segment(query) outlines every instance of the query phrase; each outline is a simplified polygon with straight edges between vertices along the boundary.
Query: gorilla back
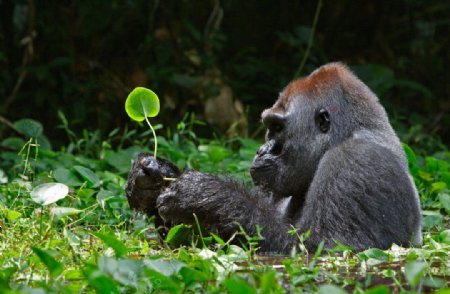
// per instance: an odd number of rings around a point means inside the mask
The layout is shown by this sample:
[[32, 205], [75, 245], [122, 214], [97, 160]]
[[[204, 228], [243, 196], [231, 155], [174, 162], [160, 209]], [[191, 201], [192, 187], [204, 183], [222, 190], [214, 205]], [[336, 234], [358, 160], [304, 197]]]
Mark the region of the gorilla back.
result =
[[[385, 249], [394, 243], [405, 246], [421, 245], [420, 207], [418, 193], [408, 172], [407, 162], [402, 147], [389, 122], [385, 111], [374, 94], [342, 63], [332, 63], [321, 67], [308, 76], [291, 82], [281, 93], [274, 106], [262, 112], [262, 121], [267, 128], [266, 141], [257, 152], [252, 164], [251, 173], [255, 187], [251, 190], [234, 181], [224, 181], [214, 176], [194, 171], [186, 171], [164, 189], [161, 183], [168, 163], [150, 157], [134, 165], [130, 173], [127, 188], [127, 196], [132, 207], [155, 212], [169, 225], [181, 222], [193, 222], [192, 214], [196, 213], [204, 228], [214, 230], [225, 238], [232, 236], [238, 229], [238, 223], [250, 234], [255, 233], [257, 224], [262, 228], [263, 240], [259, 243], [262, 251], [286, 252], [298, 244], [298, 237], [286, 233], [294, 226], [300, 233], [310, 230], [310, 236], [303, 244], [312, 251], [323, 240], [326, 248], [334, 247], [337, 242], [351, 246], [357, 251], [373, 247]], [[148, 162], [153, 162], [151, 176], [146, 171]], [[152, 208], [139, 203], [154, 203]]]

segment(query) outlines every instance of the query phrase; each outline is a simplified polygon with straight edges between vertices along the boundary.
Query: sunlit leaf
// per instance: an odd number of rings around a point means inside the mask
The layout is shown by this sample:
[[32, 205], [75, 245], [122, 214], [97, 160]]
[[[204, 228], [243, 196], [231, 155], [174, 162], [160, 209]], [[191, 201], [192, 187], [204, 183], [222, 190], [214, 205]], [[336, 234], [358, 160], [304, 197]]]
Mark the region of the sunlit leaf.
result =
[[125, 105], [125, 109], [129, 117], [137, 121], [143, 121], [147, 117], [154, 117], [159, 114], [160, 106], [158, 96], [152, 91], [148, 89], [141, 87], [137, 87], [129, 94], [126, 100]]
[[8, 178], [5, 172], [1, 169], [0, 170], [0, 184], [6, 184], [8, 182]]
[[21, 213], [17, 211], [6, 209], [6, 216], [9, 222], [14, 222], [14, 221], [22, 216], [22, 213]]
[[58, 220], [62, 218], [67, 216], [76, 215], [84, 211], [82, 210], [81, 210], [69, 207], [54, 207], [49, 211], [51, 211], [51, 215], [52, 213], [57, 221]]
[[65, 184], [59, 183], [46, 183], [40, 185], [36, 187], [31, 191], [30, 195], [33, 201], [39, 204], [48, 205], [66, 197], [69, 192], [69, 188]]

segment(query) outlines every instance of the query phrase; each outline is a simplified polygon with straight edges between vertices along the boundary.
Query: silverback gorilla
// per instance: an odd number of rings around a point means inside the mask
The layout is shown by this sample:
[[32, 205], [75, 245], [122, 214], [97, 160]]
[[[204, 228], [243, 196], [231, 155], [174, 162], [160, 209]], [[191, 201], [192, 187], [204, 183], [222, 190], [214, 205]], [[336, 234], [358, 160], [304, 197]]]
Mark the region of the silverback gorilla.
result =
[[[215, 176], [192, 170], [182, 172], [169, 161], [144, 154], [139, 155], [130, 172], [126, 192], [131, 207], [155, 216], [169, 226], [179, 223], [192, 223], [194, 212], [205, 230], [213, 230], [224, 238], [229, 238], [239, 229], [239, 225], [249, 234], [255, 233], [258, 224], [261, 228], [260, 252], [287, 252], [299, 243], [298, 236], [287, 233], [294, 227], [300, 234], [310, 229], [310, 236], [303, 242], [307, 249], [314, 250], [322, 240], [326, 248], [332, 248], [339, 242], [359, 251], [372, 247], [386, 249], [394, 243], [405, 246], [419, 246], [422, 242], [419, 197], [415, 186], [408, 172], [407, 162], [401, 145], [388, 120], [386, 113], [373, 92], [342, 63], [330, 63], [319, 68], [307, 77], [293, 81], [282, 91], [273, 107], [262, 112], [262, 121], [267, 128], [266, 141], [257, 152], [250, 171], [255, 186], [252, 190], [233, 180], [223, 180]], [[178, 177], [174, 182], [164, 181], [162, 177]]]

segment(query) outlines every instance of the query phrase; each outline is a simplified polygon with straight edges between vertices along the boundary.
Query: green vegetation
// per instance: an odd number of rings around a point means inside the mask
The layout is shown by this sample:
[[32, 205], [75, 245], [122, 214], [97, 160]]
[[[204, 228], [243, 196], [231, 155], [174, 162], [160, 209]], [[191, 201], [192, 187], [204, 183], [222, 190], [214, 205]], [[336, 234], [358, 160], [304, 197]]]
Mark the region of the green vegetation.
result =
[[[203, 1], [155, 0], [69, 1], [66, 6], [57, 1], [0, 1], [0, 293], [192, 293], [200, 292], [259, 293], [306, 292], [333, 293], [372, 293], [438, 291], [449, 294], [450, 204], [450, 164], [449, 139], [450, 105], [448, 101], [448, 30], [450, 1], [438, 0], [394, 1], [368, 1], [363, 5], [356, 1]], [[191, 168], [220, 175], [232, 174], [250, 185], [249, 166], [264, 134], [259, 119], [261, 111], [272, 104], [280, 91], [294, 76], [305, 75], [324, 63], [339, 60], [345, 62], [378, 95], [405, 147], [412, 175], [420, 192], [423, 214], [424, 245], [420, 248], [370, 249], [357, 255], [341, 244], [333, 251], [293, 252], [288, 256], [259, 256], [256, 251], [258, 236], [247, 236], [247, 247], [241, 248], [215, 236], [193, 233], [193, 228], [182, 225], [173, 228], [162, 242], [157, 235], [152, 218], [131, 211], [123, 193], [131, 161], [138, 153], [154, 147], [154, 154], [169, 159], [182, 169]], [[123, 110], [124, 97], [137, 86], [147, 86], [164, 95], [160, 110], [156, 94], [147, 105], [138, 97], [130, 116], [137, 121], [146, 120], [150, 128], [124, 125], [129, 119]], [[158, 115], [158, 122], [165, 125], [151, 125], [147, 117]], [[157, 103], [157, 110], [144, 107]]]
[[[345, 293], [388, 293], [389, 289], [402, 292], [442, 290], [449, 286], [449, 266], [450, 232], [449, 218], [450, 206], [450, 152], [444, 149], [431, 156], [422, 156], [423, 149], [415, 153], [405, 144], [412, 174], [420, 191], [423, 211], [424, 244], [422, 248], [401, 248], [395, 245], [389, 250], [370, 249], [357, 255], [341, 244], [332, 251], [293, 252], [288, 256], [260, 256], [255, 253], [257, 236], [246, 236], [250, 245], [242, 248], [216, 236], [193, 235], [191, 228], [179, 225], [170, 231], [164, 243], [158, 238], [151, 218], [132, 212], [129, 208], [123, 191], [131, 161], [140, 151], [149, 149], [148, 132], [129, 131], [123, 134], [124, 145], [136, 145], [128, 148], [119, 147], [112, 149], [110, 141], [119, 130], [115, 130], [106, 138], [101, 138], [95, 133], [84, 132], [82, 138], [74, 140], [66, 147], [57, 152], [39, 141], [45, 138], [42, 126], [33, 120], [26, 120], [28, 127], [16, 128], [22, 137], [8, 137], [1, 142], [0, 169], [0, 292], [5, 293], [49, 293], [70, 293], [87, 292], [110, 293], [148, 293], [155, 292], [178, 293], [210, 292], [249, 293], [281, 293], [290, 290], [294, 292]], [[192, 116], [179, 123], [176, 132], [167, 131], [165, 136], [158, 138], [161, 156], [166, 157], [183, 168], [194, 168], [219, 174], [232, 173], [249, 183], [248, 169], [252, 158], [260, 142], [249, 139], [197, 139], [192, 129], [197, 120]], [[62, 183], [56, 193], [48, 193], [49, 183]], [[76, 137], [66, 124], [66, 131]], [[63, 192], [65, 186], [69, 187], [69, 194]]]
[[141, 87], [137, 87], [129, 94], [126, 100], [125, 104], [125, 108], [126, 112], [130, 118], [136, 121], [140, 122], [145, 120], [147, 124], [152, 132], [154, 140], [154, 157], [157, 158], [157, 137], [153, 127], [147, 117], [154, 117], [158, 115], [160, 109], [160, 105], [158, 96], [152, 91], [148, 89]]

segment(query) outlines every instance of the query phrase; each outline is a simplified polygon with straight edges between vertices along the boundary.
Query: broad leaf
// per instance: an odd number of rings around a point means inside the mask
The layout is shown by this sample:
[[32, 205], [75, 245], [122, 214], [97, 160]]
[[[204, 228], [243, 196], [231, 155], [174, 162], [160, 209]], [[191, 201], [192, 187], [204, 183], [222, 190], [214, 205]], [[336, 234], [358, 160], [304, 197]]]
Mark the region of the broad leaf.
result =
[[148, 89], [141, 87], [137, 87], [129, 94], [126, 100], [125, 105], [125, 109], [129, 117], [137, 121], [143, 121], [147, 117], [154, 117], [159, 114], [160, 106], [158, 96], [152, 91]]
[[66, 197], [69, 192], [69, 188], [65, 184], [59, 183], [46, 183], [40, 185], [36, 187], [31, 191], [30, 195], [33, 201], [39, 204], [44, 205], [48, 205]]
[[87, 168], [82, 166], [77, 165], [72, 168], [84, 179], [84, 180], [88, 182], [88, 187], [96, 187], [100, 184], [100, 180], [96, 174], [91, 170]]
[[343, 289], [340, 288], [334, 285], [328, 284], [330, 285], [324, 285], [320, 286], [320, 287], [318, 291], [319, 294], [344, 294], [349, 293]]
[[55, 170], [53, 175], [55, 180], [57, 181], [73, 187], [81, 186], [83, 183], [80, 179], [80, 178], [74, 171], [64, 168], [59, 168]]
[[19, 132], [27, 137], [36, 138], [42, 135], [43, 129], [43, 127], [41, 123], [37, 121], [30, 119], [23, 119], [16, 121], [14, 124], [14, 126], [18, 132]]
[[62, 273], [63, 269], [63, 265], [59, 262], [46, 250], [41, 249], [36, 247], [32, 247], [32, 249], [37, 256], [38, 256], [41, 261], [48, 269], [51, 275], [51, 276], [55, 277]]
[[180, 224], [171, 228], [168, 233], [165, 240], [168, 244], [172, 246], [177, 247], [183, 244], [188, 244], [192, 235], [192, 230], [190, 226], [184, 224]]
[[255, 289], [252, 287], [244, 280], [235, 276], [225, 280], [223, 283], [228, 292], [234, 294], [246, 294], [257, 293]]
[[414, 262], [406, 264], [404, 272], [405, 277], [409, 284], [410, 284], [412, 288], [415, 288], [425, 274], [428, 267], [426, 263], [424, 262]]
[[128, 249], [125, 245], [124, 243], [119, 240], [111, 233], [93, 232], [89, 232], [93, 235], [97, 237], [102, 240], [104, 244], [113, 249], [117, 257], [120, 257], [125, 255], [128, 253]]
[[84, 210], [81, 210], [69, 207], [55, 207], [51, 209], [51, 212], [54, 216], [56, 220], [58, 220], [64, 217], [72, 215], [76, 215], [82, 212]]

